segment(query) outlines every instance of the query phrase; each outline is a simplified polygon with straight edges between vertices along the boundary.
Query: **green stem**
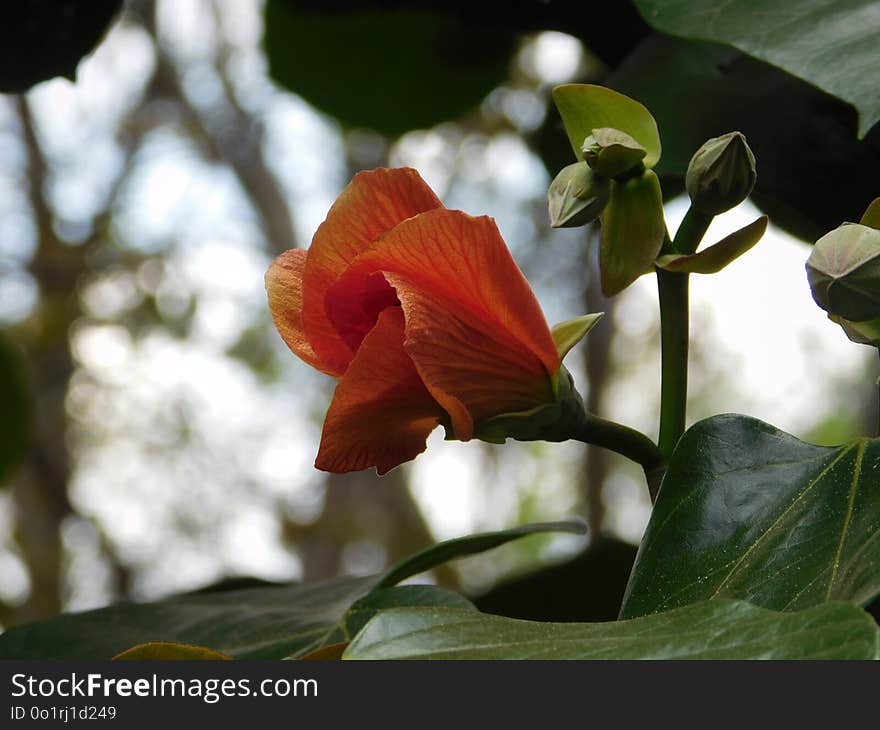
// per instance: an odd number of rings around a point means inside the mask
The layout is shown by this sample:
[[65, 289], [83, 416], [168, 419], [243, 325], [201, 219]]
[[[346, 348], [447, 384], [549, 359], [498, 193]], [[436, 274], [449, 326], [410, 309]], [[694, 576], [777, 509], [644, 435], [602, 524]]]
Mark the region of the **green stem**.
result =
[[[686, 421], [689, 337], [689, 274], [657, 269], [658, 288], [661, 323], [661, 408], [658, 446], [668, 460], [685, 429]], [[690, 255], [696, 251], [713, 218], [690, 207], [685, 216], [673, 241], [666, 240], [663, 252]]]
[[666, 465], [664, 455], [651, 439], [639, 431], [615, 422], [604, 419], [590, 413], [585, 413], [578, 426], [578, 430], [569, 437], [584, 443], [601, 447], [618, 453], [641, 465], [645, 472], [652, 500], [656, 499], [656, 493]]
[[714, 217], [690, 207], [686, 213], [671, 245], [671, 253], [677, 253], [687, 255], [695, 253]]
[[685, 430], [686, 420], [689, 331], [688, 288], [688, 274], [658, 270], [657, 275], [661, 322], [661, 402], [660, 425], [658, 444], [661, 452], [669, 459], [677, 442]]

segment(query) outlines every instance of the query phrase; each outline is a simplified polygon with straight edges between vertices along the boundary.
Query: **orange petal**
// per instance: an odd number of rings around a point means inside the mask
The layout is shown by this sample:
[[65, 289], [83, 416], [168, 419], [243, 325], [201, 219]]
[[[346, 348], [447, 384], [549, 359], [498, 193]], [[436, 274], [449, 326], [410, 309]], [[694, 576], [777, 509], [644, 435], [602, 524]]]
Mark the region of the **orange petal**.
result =
[[302, 327], [303, 271], [307, 254], [305, 250], [294, 249], [285, 252], [275, 259], [266, 273], [265, 280], [270, 310], [276, 327], [282, 338], [293, 352], [308, 364], [328, 374], [333, 374], [332, 370], [323, 364], [306, 338]]
[[313, 238], [304, 270], [303, 328], [316, 353], [338, 376], [345, 372], [357, 347], [340, 334], [328, 319], [325, 306], [326, 292], [356, 257], [378, 238], [404, 220], [425, 211], [442, 207], [440, 201], [415, 170], [409, 168], [379, 169], [358, 173], [339, 196]]
[[396, 290], [406, 317], [406, 348], [429, 391], [451, 416], [456, 437], [466, 441], [472, 434], [473, 422], [500, 413], [531, 408], [553, 398], [550, 376], [559, 370], [559, 357], [548, 326], [530, 286], [514, 262], [492, 219], [474, 218], [459, 211], [431, 210], [401, 223], [362, 255], [328, 293], [328, 302], [348, 299], [351, 307], [364, 295], [369, 278], [379, 270]]
[[412, 361], [403, 349], [404, 317], [400, 307], [390, 307], [382, 311], [375, 326], [365, 338], [337, 387], [325, 420], [316, 468], [339, 473], [364, 469], [375, 466], [380, 475], [403, 463], [413, 459], [425, 449], [427, 436], [438, 425], [443, 414], [442, 410], [424, 386]]

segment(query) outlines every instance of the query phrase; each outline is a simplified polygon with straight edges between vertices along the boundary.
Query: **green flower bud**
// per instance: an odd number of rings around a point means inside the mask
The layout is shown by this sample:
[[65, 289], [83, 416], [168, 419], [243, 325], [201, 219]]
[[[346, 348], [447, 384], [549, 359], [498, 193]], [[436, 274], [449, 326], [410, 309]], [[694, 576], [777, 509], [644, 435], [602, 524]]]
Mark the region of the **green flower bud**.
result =
[[552, 227], [579, 227], [591, 222], [597, 218], [605, 207], [610, 197], [610, 180], [595, 174], [585, 162], [579, 162], [567, 166], [560, 171], [548, 189], [548, 207]]
[[755, 158], [742, 133], [732, 132], [709, 140], [691, 158], [686, 175], [686, 187], [693, 206], [702, 213], [709, 215], [717, 215], [732, 208], [745, 200], [753, 189], [756, 179], [756, 167]]
[[647, 149], [629, 135], [619, 130], [611, 128], [592, 129], [592, 134], [585, 139], [582, 148], [584, 159], [595, 172], [602, 176], [610, 178], [616, 177], [639, 165], [647, 153]]
[[880, 317], [880, 230], [859, 224], [846, 223], [817, 240], [807, 263], [807, 273], [814, 300], [818, 305], [831, 314], [856, 323]]

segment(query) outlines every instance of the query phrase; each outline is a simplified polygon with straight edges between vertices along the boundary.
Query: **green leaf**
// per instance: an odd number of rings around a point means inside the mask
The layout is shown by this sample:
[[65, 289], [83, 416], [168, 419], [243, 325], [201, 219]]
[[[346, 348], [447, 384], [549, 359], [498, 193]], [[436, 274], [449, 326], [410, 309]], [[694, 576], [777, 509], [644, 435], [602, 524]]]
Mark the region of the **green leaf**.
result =
[[350, 577], [297, 586], [276, 586], [183, 595], [154, 603], [122, 604], [11, 628], [0, 636], [0, 659], [108, 659], [136, 645], [162, 643], [204, 646], [237, 659], [297, 658], [336, 643], [347, 641], [380, 609], [396, 606], [433, 606], [473, 608], [466, 599], [455, 593], [432, 585], [394, 586], [400, 581], [456, 558], [477, 554], [527, 535], [551, 531], [583, 533], [586, 529], [581, 521], [528, 524], [508, 530], [479, 534], [442, 542], [413, 555], [382, 575], [356, 578]]
[[752, 223], [726, 237], [717, 243], [702, 251], [691, 255], [673, 254], [659, 257], [656, 262], [657, 266], [669, 271], [705, 274], [717, 273], [753, 247], [761, 238], [766, 230], [768, 219], [765, 215]]
[[557, 324], [550, 330], [561, 362], [570, 350], [581, 341], [592, 328], [596, 325], [604, 313], [595, 313], [581, 316]]
[[453, 609], [397, 609], [381, 612], [367, 624], [345, 651], [343, 659], [764, 659], [878, 659], [878, 627], [867, 613], [851, 604], [833, 603], [796, 613], [773, 612], [740, 601], [716, 600], [632, 620], [592, 624], [544, 623], [518, 620]]
[[880, 440], [861, 439], [840, 447], [821, 447], [807, 444], [763, 422], [744, 416], [727, 414], [700, 421], [684, 434], [673, 454], [639, 550], [621, 613], [626, 618], [657, 612], [717, 597], [739, 598], [764, 607], [779, 610], [798, 610], [837, 599], [865, 604], [880, 592], [880, 545], [877, 528], [880, 518]]
[[412, 576], [426, 571], [454, 559], [478, 554], [528, 535], [545, 532], [565, 532], [583, 535], [586, 531], [585, 524], [578, 520], [553, 522], [528, 524], [502, 531], [482, 533], [444, 541], [430, 547], [402, 561], [385, 573], [376, 586], [377, 590], [394, 585]]
[[582, 147], [586, 138], [591, 135], [594, 129], [607, 128], [617, 129], [629, 135], [648, 151], [642, 163], [650, 169], [661, 157], [661, 144], [656, 122], [647, 108], [637, 101], [611, 89], [601, 86], [581, 84], [566, 84], [554, 87], [552, 95], [564, 124], [577, 159], [584, 160]]
[[877, 229], [880, 229], [880, 197], [873, 199], [860, 220], [860, 224]]
[[23, 458], [28, 444], [31, 399], [26, 370], [22, 355], [16, 345], [0, 332], [0, 415], [0, 472], [0, 486]]
[[38, 2], [32, 0], [28, 2], [4, 3], [0, 20], [0, 93], [22, 93], [38, 83], [60, 75], [75, 81], [78, 63], [97, 46], [122, 8], [122, 0], [57, 0]]
[[770, 6], [748, 0], [736, 0], [720, 3], [715, 0], [634, 0], [647, 23], [664, 33], [694, 39], [714, 41], [731, 45], [757, 58], [777, 66], [854, 105], [859, 113], [859, 135], [863, 137], [880, 118], [880, 58], [875, 45], [880, 34], [880, 17], [875, 0], [777, 0]]
[[610, 201], [601, 216], [600, 275], [603, 293], [610, 297], [622, 291], [651, 268], [662, 246], [666, 232], [662, 201], [662, 194], [658, 178], [652, 170], [646, 170], [642, 176], [621, 182], [613, 181]]
[[88, 612], [62, 615], [56, 618], [11, 628], [0, 636], [0, 659], [108, 659], [137, 644], [161, 641], [208, 647], [238, 659], [278, 659], [310, 651], [324, 644], [354, 602], [365, 595], [376, 584], [376, 577], [358, 578], [341, 578], [316, 584], [288, 587], [264, 587], [213, 593], [189, 594], [151, 603], [135, 604], [124, 603]]
[[150, 642], [137, 645], [128, 649], [113, 657], [114, 660], [230, 660], [232, 657], [205, 647], [169, 642]]
[[269, 0], [266, 4], [264, 42], [271, 78], [319, 109], [339, 119], [347, 127], [369, 127], [383, 134], [397, 135], [411, 129], [427, 128], [458, 117], [476, 108], [491, 91], [506, 81], [518, 38], [512, 29], [497, 25], [488, 28], [478, 23], [468, 23], [461, 15], [431, 8], [399, 7], [328, 8], [315, 3], [309, 8], [288, 0]]

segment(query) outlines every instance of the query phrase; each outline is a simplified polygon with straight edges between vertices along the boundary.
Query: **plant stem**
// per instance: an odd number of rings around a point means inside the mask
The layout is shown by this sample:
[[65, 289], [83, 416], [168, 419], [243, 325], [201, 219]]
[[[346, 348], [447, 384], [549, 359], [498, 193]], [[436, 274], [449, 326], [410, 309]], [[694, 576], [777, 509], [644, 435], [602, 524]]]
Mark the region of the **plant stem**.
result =
[[[689, 333], [689, 274], [657, 269], [658, 290], [661, 321], [661, 403], [660, 426], [658, 444], [661, 451], [668, 460], [686, 425]], [[689, 255], [695, 252], [713, 218], [691, 207], [687, 212], [673, 241], [667, 240], [663, 247], [665, 252]]]
[[615, 422], [604, 419], [590, 413], [585, 413], [577, 432], [570, 437], [584, 443], [601, 447], [618, 453], [641, 465], [645, 472], [652, 500], [656, 499], [656, 494], [660, 479], [665, 470], [666, 462], [664, 455], [651, 439], [639, 431]]
[[658, 445], [667, 460], [685, 429], [686, 417], [689, 333], [688, 288], [688, 274], [658, 270], [657, 275], [661, 323], [661, 402], [660, 425]]
[[687, 255], [694, 254], [714, 217], [690, 207], [686, 213], [671, 245], [671, 253], [677, 253]]

